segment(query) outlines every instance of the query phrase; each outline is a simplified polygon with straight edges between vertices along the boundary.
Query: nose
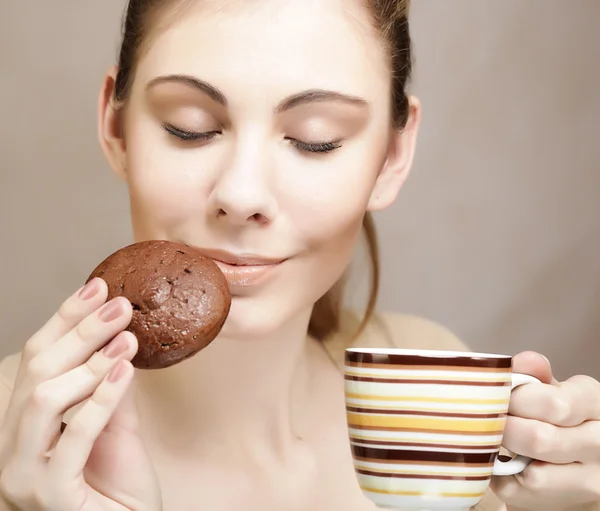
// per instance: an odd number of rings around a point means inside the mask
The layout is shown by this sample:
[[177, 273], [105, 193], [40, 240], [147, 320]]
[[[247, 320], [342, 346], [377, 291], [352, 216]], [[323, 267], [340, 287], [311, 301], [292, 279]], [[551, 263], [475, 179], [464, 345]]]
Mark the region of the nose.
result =
[[264, 157], [258, 154], [258, 144], [249, 150], [239, 152], [228, 167], [220, 173], [209, 198], [210, 212], [212, 216], [233, 225], [265, 225], [273, 221], [277, 213], [277, 203], [270, 186], [267, 164]]

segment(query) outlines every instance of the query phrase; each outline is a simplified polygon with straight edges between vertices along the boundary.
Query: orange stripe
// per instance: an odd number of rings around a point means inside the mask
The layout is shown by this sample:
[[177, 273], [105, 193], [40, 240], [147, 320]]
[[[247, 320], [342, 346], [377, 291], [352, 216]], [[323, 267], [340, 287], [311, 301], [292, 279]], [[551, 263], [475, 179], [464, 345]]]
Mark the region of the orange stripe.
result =
[[361, 430], [387, 431], [400, 432], [418, 432], [449, 435], [482, 435], [489, 436], [502, 435], [504, 430], [488, 431], [470, 431], [448, 430], [433, 429], [409, 428], [388, 427], [376, 426], [366, 426], [355, 424], [350, 424], [350, 427]]
[[451, 431], [454, 430], [480, 432], [496, 431], [503, 428], [505, 422], [504, 418], [485, 419], [465, 419], [433, 418], [402, 416], [383, 416], [371, 414], [363, 414], [347, 412], [347, 422], [352, 425], [357, 424], [368, 426], [419, 429], [434, 429]]

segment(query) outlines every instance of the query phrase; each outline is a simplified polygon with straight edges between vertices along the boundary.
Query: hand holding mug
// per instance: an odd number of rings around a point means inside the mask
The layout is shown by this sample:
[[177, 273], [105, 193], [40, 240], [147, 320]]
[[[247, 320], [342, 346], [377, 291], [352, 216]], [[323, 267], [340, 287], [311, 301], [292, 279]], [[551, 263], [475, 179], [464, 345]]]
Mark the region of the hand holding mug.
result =
[[[527, 510], [564, 511], [578, 506], [600, 501], [600, 382], [586, 376], [575, 376], [563, 382], [554, 379], [548, 360], [539, 353], [525, 352], [513, 357], [513, 370], [537, 376], [545, 384], [523, 386], [515, 391], [510, 401], [509, 416], [506, 422], [503, 444], [508, 450], [536, 459], [522, 473], [509, 477], [493, 479], [491, 486], [496, 495], [508, 504], [508, 511], [514, 508]], [[600, 504], [593, 507], [600, 510]]]

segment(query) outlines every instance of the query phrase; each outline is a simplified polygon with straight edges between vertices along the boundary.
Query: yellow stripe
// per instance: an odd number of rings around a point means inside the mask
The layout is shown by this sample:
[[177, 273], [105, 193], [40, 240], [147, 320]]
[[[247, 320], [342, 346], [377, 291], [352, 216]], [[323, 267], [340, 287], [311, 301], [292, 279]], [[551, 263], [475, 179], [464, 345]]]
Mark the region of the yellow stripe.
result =
[[393, 401], [420, 402], [445, 403], [468, 404], [508, 404], [508, 397], [504, 399], [476, 399], [454, 398], [444, 398], [420, 396], [383, 396], [366, 394], [346, 393], [347, 398], [370, 400]]
[[476, 432], [495, 431], [502, 430], [504, 425], [504, 418], [500, 419], [453, 419], [431, 418], [417, 418], [408, 416], [381, 416], [369, 414], [360, 414], [348, 412], [347, 417], [350, 426], [355, 425], [377, 427], [396, 428], [425, 429], [451, 431]]
[[345, 371], [345, 374], [351, 376], [377, 378], [399, 380], [412, 380], [427, 381], [432, 380], [455, 381], [478, 382], [509, 382], [512, 380], [506, 377], [500, 378], [467, 377], [463, 376], [439, 375], [432, 376], [432, 375], [421, 376], [410, 374], [400, 375], [380, 373], [373, 373], [359, 372]]
[[[395, 495], [402, 496], [430, 496], [424, 492], [412, 491], [395, 491], [379, 489], [371, 488], [361, 485], [362, 490], [374, 493]], [[483, 493], [438, 493], [436, 492], [436, 496], [448, 497], [463, 498], [477, 498], [481, 497], [485, 494]]]
[[[365, 435], [360, 435], [353, 432], [350, 435], [352, 439], [363, 440], [370, 440], [386, 442], [418, 443], [435, 445], [438, 444], [445, 445], [450, 444], [458, 446], [478, 446], [494, 444], [493, 440], [477, 442], [464, 442], [452, 439], [442, 440], [415, 438], [414, 439], [410, 438], [407, 439], [403, 438], [392, 438], [376, 437]], [[496, 442], [500, 443], [500, 439]]]

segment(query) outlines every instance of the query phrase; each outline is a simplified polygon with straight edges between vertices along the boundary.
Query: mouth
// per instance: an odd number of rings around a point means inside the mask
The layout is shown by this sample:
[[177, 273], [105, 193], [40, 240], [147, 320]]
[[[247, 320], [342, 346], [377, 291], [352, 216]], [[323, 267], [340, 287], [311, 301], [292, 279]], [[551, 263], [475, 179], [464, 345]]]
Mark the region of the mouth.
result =
[[285, 261], [285, 258], [271, 258], [260, 256], [253, 254], [233, 254], [225, 251], [217, 250], [200, 249], [204, 254], [215, 261], [231, 266], [238, 267], [274, 266], [275, 265], [280, 264]]
[[211, 258], [217, 265], [225, 276], [229, 284], [230, 288], [237, 288], [253, 286], [263, 282], [271, 276], [279, 266], [287, 260], [286, 258], [273, 258], [261, 256], [253, 254], [235, 254], [220, 250], [200, 249], [205, 256]]

